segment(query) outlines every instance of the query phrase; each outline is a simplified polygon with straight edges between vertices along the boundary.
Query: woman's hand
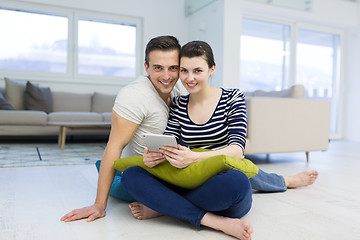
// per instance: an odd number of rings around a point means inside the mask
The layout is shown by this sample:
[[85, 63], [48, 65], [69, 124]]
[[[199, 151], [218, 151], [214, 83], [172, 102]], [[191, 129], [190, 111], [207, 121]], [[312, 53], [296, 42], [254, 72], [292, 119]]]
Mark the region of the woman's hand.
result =
[[155, 152], [150, 152], [146, 146], [143, 155], [143, 161], [145, 165], [146, 166], [150, 168], [157, 166], [157, 165], [166, 160], [164, 155], [163, 153]]
[[195, 162], [197, 162], [197, 153], [192, 151], [188, 148], [180, 145], [178, 143], [178, 148], [163, 146], [160, 151], [162, 153], [165, 155], [166, 160], [168, 160], [171, 165], [177, 168], [184, 168], [190, 165]]

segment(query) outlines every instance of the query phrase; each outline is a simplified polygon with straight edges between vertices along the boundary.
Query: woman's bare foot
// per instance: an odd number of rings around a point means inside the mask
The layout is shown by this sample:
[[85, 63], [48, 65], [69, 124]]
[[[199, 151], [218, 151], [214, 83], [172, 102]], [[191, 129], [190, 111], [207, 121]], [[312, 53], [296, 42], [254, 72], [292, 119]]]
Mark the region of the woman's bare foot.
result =
[[318, 172], [314, 170], [310, 171], [305, 171], [300, 173], [296, 175], [284, 177], [287, 188], [292, 188], [303, 187], [311, 185], [315, 182], [318, 176]]
[[250, 240], [251, 238], [251, 234], [253, 233], [253, 229], [251, 225], [251, 224], [246, 221], [238, 219], [234, 219], [230, 218], [229, 224], [225, 227], [228, 229], [223, 232], [242, 240]]
[[139, 202], [134, 202], [130, 204], [129, 203], [129, 208], [131, 209], [133, 216], [139, 220], [142, 220], [154, 218], [161, 216], [163, 215], [147, 207]]
[[241, 240], [251, 240], [251, 234], [253, 233], [253, 229], [250, 223], [247, 222], [243, 220], [241, 220], [237, 218], [230, 218], [216, 215], [208, 212], [204, 216], [201, 221], [201, 225], [203, 225], [224, 232], [224, 233], [237, 238]]

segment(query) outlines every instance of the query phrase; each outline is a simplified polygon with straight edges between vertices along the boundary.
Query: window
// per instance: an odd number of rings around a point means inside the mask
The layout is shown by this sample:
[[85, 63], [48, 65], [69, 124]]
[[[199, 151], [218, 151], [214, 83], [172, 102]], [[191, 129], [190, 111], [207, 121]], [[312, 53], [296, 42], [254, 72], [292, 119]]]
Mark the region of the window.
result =
[[0, 71], [4, 74], [31, 74], [67, 78], [73, 81], [83, 81], [80, 79], [88, 79], [118, 81], [119, 78], [131, 80], [141, 73], [141, 50], [140, 39], [141, 19], [115, 15], [44, 6], [36, 4], [25, 4], [8, 3], [4, 6], [0, 5], [0, 30], [1, 34], [0, 41]]
[[127, 25], [80, 19], [78, 23], [78, 73], [83, 74], [109, 76], [132, 77], [136, 77], [136, 73], [135, 69], [136, 65], [136, 26], [131, 26]]
[[[299, 27], [295, 24], [279, 23], [254, 19], [244, 18], [242, 24], [242, 28], [240, 61], [240, 85], [243, 91], [253, 91], [259, 89], [267, 91], [283, 89], [294, 84], [301, 84], [305, 86], [306, 98], [327, 100], [331, 102], [331, 118], [330, 123], [331, 127], [330, 132], [332, 137], [336, 137], [340, 135], [339, 130], [339, 90], [341, 33], [335, 30], [316, 30]], [[297, 34], [290, 34], [293, 32]]]
[[42, 72], [67, 73], [67, 56], [68, 34], [68, 17], [49, 15], [35, 13], [0, 9], [0, 32], [2, 33], [0, 39], [0, 69], [33, 71]]
[[338, 75], [340, 63], [340, 36], [336, 34], [315, 31], [311, 30], [299, 29], [298, 32], [297, 55], [296, 62], [297, 62], [296, 83], [304, 85], [305, 87], [308, 98], [315, 99], [327, 100], [331, 102], [331, 111], [332, 115], [330, 124], [331, 126], [331, 132], [337, 132], [337, 119], [336, 114], [338, 111]]
[[284, 82], [288, 82], [289, 54], [290, 26], [275, 23], [271, 23], [248, 19], [244, 19], [241, 40], [241, 69], [240, 73], [241, 81], [241, 88], [247, 91], [253, 91], [259, 89], [267, 91], [274, 90], [282, 90]]

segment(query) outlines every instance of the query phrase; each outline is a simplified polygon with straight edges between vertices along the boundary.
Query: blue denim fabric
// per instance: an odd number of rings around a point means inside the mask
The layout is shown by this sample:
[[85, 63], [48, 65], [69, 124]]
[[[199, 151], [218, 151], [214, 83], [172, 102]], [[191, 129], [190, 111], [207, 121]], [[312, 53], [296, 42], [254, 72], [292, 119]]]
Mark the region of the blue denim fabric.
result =
[[140, 202], [146, 206], [162, 214], [182, 220], [187, 221], [199, 228], [201, 220], [207, 212], [213, 212], [219, 215], [236, 218], [242, 217], [250, 210], [252, 202], [252, 192], [249, 181], [245, 174], [236, 170], [231, 170], [215, 175], [205, 183], [196, 189], [188, 190], [177, 187], [163, 181], [155, 177], [140, 167], [130, 167], [123, 172], [122, 179], [122, 183], [126, 191], [136, 198]]
[[[136, 201], [131, 195], [126, 192], [121, 183], [121, 177], [122, 173], [120, 171], [116, 171], [116, 174], [110, 190], [110, 195], [117, 198], [127, 201], [131, 202], [135, 202]], [[99, 172], [101, 161], [102, 160], [98, 160], [95, 164], [98, 171]]]
[[284, 178], [281, 176], [274, 173], [267, 173], [259, 169], [259, 171], [257, 175], [249, 179], [251, 184], [252, 189], [257, 190], [263, 192], [283, 192], [287, 190], [287, 189]]

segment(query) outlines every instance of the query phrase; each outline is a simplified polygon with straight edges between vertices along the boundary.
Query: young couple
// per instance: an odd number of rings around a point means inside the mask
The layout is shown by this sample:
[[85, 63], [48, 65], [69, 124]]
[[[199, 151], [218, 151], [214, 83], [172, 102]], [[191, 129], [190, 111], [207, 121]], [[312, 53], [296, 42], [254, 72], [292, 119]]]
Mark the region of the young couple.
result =
[[[258, 175], [249, 180], [241, 171], [230, 170], [214, 176], [201, 186], [192, 190], [181, 189], [158, 179], [139, 167], [132, 167], [119, 174], [112, 168], [114, 161], [120, 158], [142, 154], [146, 166], [153, 167], [166, 160], [179, 169], [212, 156], [223, 154], [241, 159], [244, 154], [247, 120], [246, 116], [245, 97], [242, 92], [236, 89], [213, 88], [207, 82], [215, 70], [215, 62], [211, 48], [207, 43], [200, 41], [189, 42], [181, 48], [176, 38], [171, 36], [161, 36], [151, 39], [146, 48], [144, 65], [148, 75], [121, 89], [114, 104], [110, 136], [99, 168], [99, 176], [96, 200], [94, 205], [71, 211], [60, 219], [66, 222], [87, 218], [88, 222], [104, 216], [109, 194], [134, 202], [130, 204], [131, 213], [138, 219], [147, 219], [165, 215], [188, 221], [197, 227], [205, 226], [222, 231], [239, 239], [251, 239], [252, 227], [248, 222], [239, 219], [251, 209], [252, 197], [252, 189], [270, 192], [279, 192], [287, 189], [310, 185], [317, 179], [317, 171], [303, 172], [295, 176], [285, 177], [260, 171]], [[152, 153], [145, 148], [142, 133], [163, 133], [174, 135], [191, 148], [206, 148], [214, 151], [197, 153], [180, 145], [176, 148], [164, 147], [161, 153]], [[177, 81], [179, 77], [187, 92], [187, 96]]]

